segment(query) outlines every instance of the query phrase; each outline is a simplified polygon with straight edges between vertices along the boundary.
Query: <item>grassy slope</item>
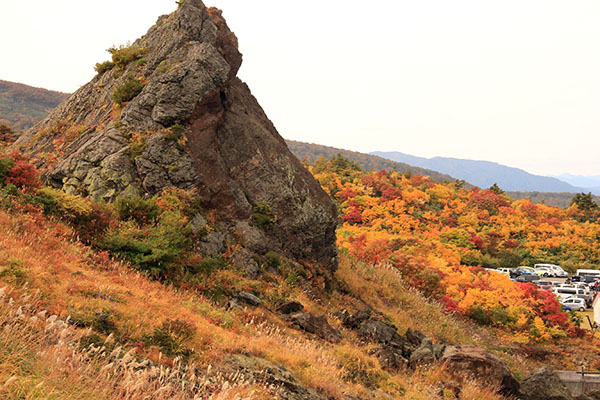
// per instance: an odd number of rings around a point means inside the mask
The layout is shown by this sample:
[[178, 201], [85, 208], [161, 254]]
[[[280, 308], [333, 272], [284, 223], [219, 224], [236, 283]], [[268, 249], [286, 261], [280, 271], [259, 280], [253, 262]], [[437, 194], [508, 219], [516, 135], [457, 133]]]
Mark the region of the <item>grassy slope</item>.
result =
[[[110, 331], [115, 339], [135, 349], [135, 355], [159, 361], [158, 347], [141, 344], [164, 320], [177, 318], [195, 325], [196, 334], [184, 344], [195, 351], [190, 361], [205, 373], [210, 365], [213, 371], [225, 368], [229, 353], [240, 353], [259, 357], [286, 366], [300, 381], [324, 394], [338, 398], [343, 393], [363, 395], [378, 386], [382, 399], [386, 391], [391, 398], [431, 399], [437, 390], [438, 381], [449, 379], [438, 370], [390, 373], [382, 371], [374, 357], [368, 355], [369, 346], [360, 344], [352, 332], [343, 330], [345, 339], [340, 344], [332, 345], [302, 334], [289, 326], [266, 308], [229, 311], [199, 295], [167, 287], [89, 250], [84, 245], [64, 242], [70, 231], [59, 223], [36, 220], [30, 215], [16, 215], [0, 210], [0, 229], [4, 234], [0, 239], [0, 266], [10, 265], [17, 259], [22, 261], [23, 273], [8, 273], [3, 266], [2, 280], [22, 293], [32, 293], [39, 290], [39, 301], [35, 302], [35, 312], [43, 309], [64, 319], [70, 314], [79, 322], [87, 320], [103, 338]], [[70, 364], [60, 357], [66, 347], [57, 346], [53, 331], [45, 331], [33, 324], [28, 335], [13, 331], [9, 341], [16, 350], [4, 350], [0, 371], [0, 394], [5, 398], [16, 396], [29, 399], [56, 398], [66, 399], [129, 398], [121, 374], [105, 375], [92, 373], [109, 364], [103, 359], [86, 361], [86, 357], [75, 356]], [[437, 305], [428, 303], [419, 295], [405, 288], [395, 273], [384, 269], [373, 269], [343, 256], [337, 278], [345, 284], [345, 290], [335, 290], [321, 301], [313, 302], [298, 289], [289, 288], [291, 296], [303, 302], [310, 311], [330, 313], [345, 307], [351, 311], [364, 306], [365, 302], [381, 311], [403, 330], [409, 327], [420, 329], [432, 337], [455, 343], [475, 343], [491, 347], [494, 338], [466, 323], [446, 316]], [[260, 383], [231, 380], [233, 391], [249, 398], [273, 398], [272, 390]], [[500, 398], [470, 383], [464, 388], [465, 398]], [[230, 396], [233, 392], [224, 392], [226, 378], [220, 375], [220, 385], [207, 386], [206, 390], [214, 395]], [[95, 313], [109, 314], [112, 325], [107, 329], [94, 323]], [[76, 343], [78, 337], [90, 333], [68, 327], [70, 343]], [[157, 391], [157, 381], [148, 385], [148, 394]], [[11, 321], [4, 306], [2, 318]], [[162, 357], [161, 363], [169, 365], [173, 362]], [[19, 289], [25, 280], [28, 288]]]

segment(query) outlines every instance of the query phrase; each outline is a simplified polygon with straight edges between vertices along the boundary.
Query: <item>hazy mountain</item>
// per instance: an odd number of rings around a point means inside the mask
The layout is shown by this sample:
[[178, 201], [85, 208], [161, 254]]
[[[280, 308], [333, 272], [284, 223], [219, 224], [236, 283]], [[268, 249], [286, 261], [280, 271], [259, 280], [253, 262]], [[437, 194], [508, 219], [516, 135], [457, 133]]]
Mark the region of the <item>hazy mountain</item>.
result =
[[438, 171], [467, 181], [479, 187], [486, 188], [496, 183], [503, 189], [509, 191], [532, 192], [561, 192], [574, 193], [586, 191], [585, 189], [560, 180], [556, 178], [531, 174], [521, 169], [507, 166], [492, 162], [440, 157], [426, 158], [413, 156], [399, 152], [372, 152], [372, 154], [392, 160]]
[[286, 142], [290, 150], [298, 159], [302, 160], [306, 159], [309, 162], [313, 162], [321, 157], [330, 158], [337, 155], [338, 153], [351, 160], [359, 164], [364, 171], [395, 170], [402, 172], [406, 172], [410, 170], [412, 173], [429, 176], [432, 179], [439, 182], [448, 181], [454, 181], [456, 178], [446, 174], [412, 165], [404, 162], [397, 162], [384, 158], [375, 155], [351, 151], [333, 147], [309, 143], [300, 142], [286, 139]]
[[580, 187], [590, 191], [595, 194], [600, 195], [600, 176], [589, 176], [566, 174], [562, 174], [554, 177], [559, 179], [572, 185]]
[[29, 128], [42, 119], [63, 100], [66, 98], [67, 94], [34, 87], [22, 84], [0, 80], [0, 120], [18, 129], [25, 129]]

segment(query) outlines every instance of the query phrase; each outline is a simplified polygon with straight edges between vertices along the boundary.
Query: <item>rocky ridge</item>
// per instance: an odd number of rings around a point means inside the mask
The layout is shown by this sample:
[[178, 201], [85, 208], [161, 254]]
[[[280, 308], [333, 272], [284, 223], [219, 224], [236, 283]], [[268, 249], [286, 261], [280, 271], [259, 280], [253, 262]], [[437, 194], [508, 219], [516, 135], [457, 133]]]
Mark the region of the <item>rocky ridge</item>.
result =
[[[100, 200], [112, 201], [122, 196], [149, 196], [171, 187], [196, 190], [204, 208], [217, 216], [218, 228], [212, 237], [206, 238], [206, 252], [220, 252], [228, 244], [239, 242], [253, 252], [263, 254], [268, 251], [280, 252], [300, 261], [315, 261], [333, 270], [336, 264], [335, 229], [337, 220], [335, 207], [311, 175], [289, 151], [285, 143], [248, 88], [236, 75], [242, 61], [235, 36], [229, 29], [219, 9], [205, 7], [201, 0], [185, 0], [172, 14], [160, 17], [147, 34], [127, 48], [113, 49], [113, 62], [98, 68], [98, 75], [72, 95], [44, 120], [19, 138], [14, 146], [32, 157], [43, 171], [45, 180], [54, 187]], [[124, 61], [122, 55], [135, 55]]]

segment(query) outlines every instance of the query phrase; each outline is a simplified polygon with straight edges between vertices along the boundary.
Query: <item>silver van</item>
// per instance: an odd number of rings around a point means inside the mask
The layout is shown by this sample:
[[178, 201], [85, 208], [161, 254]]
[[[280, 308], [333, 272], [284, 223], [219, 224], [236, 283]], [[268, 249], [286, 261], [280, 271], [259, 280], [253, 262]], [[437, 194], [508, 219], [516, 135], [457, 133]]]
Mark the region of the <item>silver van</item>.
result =
[[584, 290], [579, 288], [571, 287], [556, 287], [551, 291], [558, 297], [559, 301], [560, 301], [569, 297], [574, 296], [586, 300], [587, 296]]

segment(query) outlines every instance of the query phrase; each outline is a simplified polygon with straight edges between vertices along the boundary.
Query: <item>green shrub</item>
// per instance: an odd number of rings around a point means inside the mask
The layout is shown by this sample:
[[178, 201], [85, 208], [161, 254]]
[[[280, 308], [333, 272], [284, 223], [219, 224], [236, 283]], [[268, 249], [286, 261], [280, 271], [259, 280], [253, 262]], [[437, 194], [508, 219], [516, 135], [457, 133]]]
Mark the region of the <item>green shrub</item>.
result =
[[226, 261], [222, 256], [218, 255], [211, 257], [205, 257], [195, 269], [195, 272], [201, 272], [209, 274], [215, 270], [224, 269], [226, 266]]
[[143, 89], [143, 85], [137, 79], [132, 76], [128, 76], [123, 83], [114, 90], [112, 98], [115, 103], [121, 105], [126, 102], [128, 102], [137, 96]]
[[570, 322], [577, 327], [579, 327], [582, 325], [583, 321], [583, 317], [575, 310], [570, 310], [568, 313]]
[[125, 198], [119, 198], [114, 204], [114, 208], [119, 218], [124, 221], [133, 220], [141, 225], [145, 225], [151, 223], [155, 223], [160, 213], [160, 209], [156, 203], [156, 199], [152, 198], [146, 200], [140, 197], [129, 197]]
[[490, 316], [483, 307], [476, 305], [472, 307], [469, 317], [471, 318], [481, 325], [491, 325], [492, 321], [491, 317]]
[[165, 132], [163, 136], [167, 139], [171, 140], [176, 141], [183, 137], [185, 131], [183, 126], [176, 124], [168, 128]]
[[272, 251], [270, 251], [265, 254], [266, 262], [267, 265], [272, 268], [278, 268], [281, 264], [281, 260], [278, 254]]
[[252, 219], [255, 225], [263, 229], [267, 229], [273, 226], [273, 225], [277, 220], [276, 216], [274, 216], [272, 212], [271, 207], [267, 202], [258, 202], [253, 208]]
[[114, 62], [110, 61], [106, 61], [101, 63], [96, 63], [94, 68], [97, 73], [100, 74], [112, 69], [115, 65]]
[[97, 312], [87, 309], [81, 309], [71, 312], [70, 318], [74, 325], [81, 328], [91, 328], [102, 334], [116, 333], [117, 329], [114, 320], [113, 311], [107, 311]]
[[118, 47], [112, 47], [107, 50], [112, 56], [112, 62], [117, 66], [125, 66], [134, 61], [141, 60], [147, 50], [136, 46], [120, 46]]
[[7, 261], [0, 264], [0, 279], [19, 285], [25, 284], [28, 276], [28, 271], [24, 267], [24, 262], [21, 260], [16, 258], [10, 257]]
[[159, 346], [162, 351], [169, 357], [174, 357], [178, 356], [187, 357], [193, 353], [193, 351], [186, 347], [186, 342], [195, 335], [196, 329], [194, 325], [185, 321], [177, 320], [165, 320], [160, 327], [155, 328], [152, 336], [147, 339], [149, 344]]
[[358, 383], [363, 385], [367, 388], [375, 388], [381, 385], [387, 376], [381, 369], [375, 360], [371, 357], [366, 356], [355, 349], [345, 346], [338, 346], [335, 350], [335, 354], [342, 371], [342, 378], [353, 383]]
[[5, 157], [0, 157], [0, 185], [4, 184], [9, 172], [14, 166], [14, 162], [11, 158]]
[[106, 50], [112, 55], [112, 61], [107, 61], [100, 63], [96, 63], [95, 68], [96, 72], [100, 74], [117, 67], [126, 67], [130, 62], [137, 61], [139, 66], [146, 62], [142, 57], [145, 53], [146, 49], [134, 46], [120, 46], [118, 47], [112, 47]]
[[42, 205], [46, 214], [56, 216], [68, 223], [74, 228], [79, 240], [88, 244], [102, 236], [110, 224], [112, 219], [112, 214], [109, 208], [102, 204], [93, 202], [76, 195], [68, 194], [60, 190], [45, 187], [38, 190], [36, 198], [37, 203]]
[[104, 238], [97, 246], [108, 251], [112, 254], [123, 258], [139, 269], [159, 278], [166, 278], [181, 270], [181, 262], [186, 253], [191, 250], [192, 245], [190, 229], [187, 225], [186, 220], [179, 211], [170, 211], [162, 214], [156, 226], [141, 228], [132, 221], [123, 222], [117, 227], [109, 230]]

